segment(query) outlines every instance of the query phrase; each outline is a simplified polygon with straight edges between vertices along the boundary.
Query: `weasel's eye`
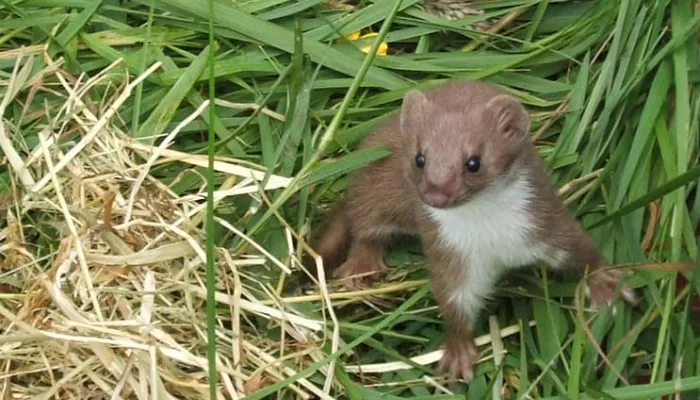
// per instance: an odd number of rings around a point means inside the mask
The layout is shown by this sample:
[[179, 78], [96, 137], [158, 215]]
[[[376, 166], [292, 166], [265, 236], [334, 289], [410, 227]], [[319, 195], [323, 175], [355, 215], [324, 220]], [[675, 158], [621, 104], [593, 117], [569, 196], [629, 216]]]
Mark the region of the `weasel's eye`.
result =
[[477, 156], [472, 156], [467, 160], [466, 165], [467, 170], [468, 170], [473, 173], [477, 172], [480, 168], [480, 163], [481, 165], [480, 158]]
[[415, 159], [415, 163], [418, 168], [423, 168], [425, 164], [425, 158], [423, 154], [419, 152], [416, 156]]

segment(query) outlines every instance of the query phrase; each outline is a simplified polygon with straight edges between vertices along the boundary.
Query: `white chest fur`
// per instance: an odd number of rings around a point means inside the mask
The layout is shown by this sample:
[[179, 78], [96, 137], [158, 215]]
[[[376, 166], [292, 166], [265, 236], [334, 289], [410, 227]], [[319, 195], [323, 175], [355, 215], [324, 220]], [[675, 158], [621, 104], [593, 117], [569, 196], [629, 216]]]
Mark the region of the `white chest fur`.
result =
[[442, 244], [450, 248], [462, 256], [464, 268], [450, 298], [454, 305], [473, 320], [492, 290], [501, 274], [507, 270], [533, 263], [542, 258], [545, 252], [543, 247], [533, 243], [531, 233], [535, 227], [533, 217], [529, 209], [533, 193], [525, 175], [511, 182], [496, 182], [483, 191], [477, 196], [460, 207], [452, 209], [429, 209], [430, 216], [438, 223]]

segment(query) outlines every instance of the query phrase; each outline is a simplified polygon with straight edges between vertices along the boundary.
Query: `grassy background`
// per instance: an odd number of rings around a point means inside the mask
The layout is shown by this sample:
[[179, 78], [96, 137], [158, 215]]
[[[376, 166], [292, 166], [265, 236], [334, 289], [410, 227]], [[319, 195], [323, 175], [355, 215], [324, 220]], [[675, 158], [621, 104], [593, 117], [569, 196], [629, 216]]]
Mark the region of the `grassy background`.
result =
[[[185, 125], [170, 148], [192, 154], [207, 154], [207, 130], [214, 132], [216, 154], [237, 165], [269, 171], [263, 182], [275, 175], [294, 178], [284, 189], [227, 198], [216, 205], [216, 215], [244, 232], [287, 266], [298, 269], [288, 245], [290, 231], [303, 238], [315, 228], [326, 207], [346, 186], [345, 174], [382, 155], [378, 152], [352, 153], [354, 145], [395, 110], [407, 88], [428, 86], [453, 78], [483, 79], [502, 86], [523, 101], [532, 114], [534, 138], [566, 200], [613, 264], [641, 263], [630, 280], [644, 301], [635, 308], [619, 304], [617, 314], [584, 315], [573, 306], [575, 281], [543, 275], [540, 270], [511, 277], [483, 320], [478, 333], [488, 336], [473, 384], [459, 386], [451, 395], [432, 374], [432, 365], [381, 373], [357, 374], [343, 365], [399, 361], [438, 349], [443, 327], [427, 287], [420, 253], [400, 245], [390, 256], [391, 276], [366, 293], [344, 293], [335, 285], [331, 287], [332, 305], [319, 299], [319, 285], [306, 285], [273, 264], [242, 268], [241, 282], [247, 299], [277, 306], [314, 320], [326, 320], [326, 339], [304, 343], [285, 333], [290, 327], [252, 315], [240, 323], [241, 337], [264, 348], [277, 358], [313, 347], [321, 350], [322, 357], [289, 356], [283, 362], [297, 373], [283, 381], [244, 357], [241, 366], [248, 398], [298, 398], [285, 386], [303, 377], [322, 388], [329, 372], [322, 368], [335, 359], [330, 397], [358, 399], [385, 398], [453, 399], [512, 398], [659, 398], [682, 388], [688, 399], [700, 396], [700, 334], [698, 320], [697, 237], [700, 221], [698, 148], [700, 105], [699, 2], [691, 0], [664, 1], [602, 0], [583, 1], [505, 0], [479, 2], [486, 13], [452, 22], [423, 11], [416, 0], [363, 1], [345, 8], [318, 0], [283, 0], [213, 1], [215, 44], [210, 44], [207, 2], [179, 0], [91, 1], [85, 0], [0, 1], [0, 91], [6, 98], [19, 54], [36, 55], [30, 74], [46, 67], [46, 58], [63, 58], [66, 77], [93, 76], [119, 59], [108, 78], [87, 91], [93, 107], [102, 112], [108, 95], [158, 61], [162, 65], [137, 86], [109, 123], [146, 145], [155, 144], [208, 99], [209, 46], [215, 46], [214, 80], [219, 107]], [[23, 156], [38, 145], [38, 131], [52, 125], [44, 118], [64, 105], [54, 80], [24, 85], [2, 110], [7, 133]], [[18, 214], [25, 227], [23, 239], [48, 266], [56, 254], [59, 238], [50, 235], [62, 215], [29, 210]], [[199, 193], [206, 168], [174, 163], [154, 166], [150, 174], [178, 196]], [[18, 173], [6, 161], [0, 167], [3, 213], [22, 208]], [[235, 258], [258, 253], [240, 236], [216, 223], [207, 233]], [[32, 283], [9, 279], [16, 266], [9, 256], [8, 222], [1, 222], [2, 282], [25, 291]], [[388, 55], [367, 56], [359, 47], [375, 43], [339, 39], [353, 32], [381, 31], [379, 38], [388, 45]], [[219, 337], [230, 334], [230, 309], [222, 305], [216, 309]], [[19, 373], [6, 382], [3, 391], [39, 378]], [[489, 34], [471, 29], [472, 23], [484, 20], [500, 21]], [[27, 307], [21, 294], [6, 297], [10, 308]], [[230, 185], [228, 174], [214, 173], [214, 187]], [[225, 270], [217, 271], [218, 289], [232, 279]], [[69, 132], [58, 139], [68, 148], [79, 133]], [[498, 341], [497, 330], [515, 326], [515, 333]], [[335, 328], [344, 345], [339, 353], [331, 334]], [[592, 339], [600, 344], [612, 367], [598, 354]], [[5, 359], [3, 371], [14, 368], [16, 360]], [[232, 348], [221, 345], [217, 350], [224, 355]], [[206, 375], [191, 379], [206, 383]], [[194, 350], [205, 356], [205, 346]]]

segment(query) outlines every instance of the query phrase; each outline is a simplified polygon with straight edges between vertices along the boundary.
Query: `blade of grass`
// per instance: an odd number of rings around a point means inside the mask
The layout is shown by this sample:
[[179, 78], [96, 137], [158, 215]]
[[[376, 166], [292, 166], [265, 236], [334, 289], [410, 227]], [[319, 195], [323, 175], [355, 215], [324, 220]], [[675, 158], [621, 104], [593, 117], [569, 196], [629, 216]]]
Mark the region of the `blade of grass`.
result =
[[297, 51], [294, 55], [296, 61], [293, 60], [296, 72], [291, 75], [295, 77], [290, 85], [293, 92], [289, 96], [295, 100], [290, 105], [292, 108], [291, 118], [286, 122], [286, 128], [278, 145], [275, 155], [275, 163], [281, 158], [281, 162], [279, 173], [284, 176], [288, 176], [292, 174], [297, 158], [297, 153], [302, 134], [308, 129], [308, 117], [312, 80], [310, 72], [303, 61], [304, 57], [303, 38], [299, 27], [296, 34], [297, 41]]
[[671, 83], [671, 65], [667, 62], [663, 62], [660, 66], [655, 76], [648, 96], [643, 108], [638, 126], [634, 134], [634, 138], [627, 158], [624, 164], [612, 201], [612, 207], [616, 209], [620, 207], [623, 203], [629, 187], [632, 181], [632, 176], [637, 167], [643, 151], [649, 143], [654, 124], [666, 99], [666, 94], [670, 87]]
[[[664, 396], [696, 389], [700, 388], [700, 377], [683, 378], [677, 381], [667, 381], [662, 383], [658, 383], [639, 385], [610, 389], [605, 392], [605, 395], [609, 396], [618, 400], [624, 400], [656, 398], [660, 398]], [[593, 397], [585, 393], [581, 393], [580, 399], [585, 400], [596, 400], [600, 398], [596, 396]], [[544, 400], [565, 400], [566, 396], [553, 396], [541, 398]]]
[[[222, 4], [214, 3], [214, 17], [217, 25], [224, 26], [248, 37], [290, 53], [294, 52], [294, 37], [293, 33], [279, 25], [265, 21], [230, 7], [226, 7]], [[310, 58], [315, 62], [350, 76], [354, 76], [363, 68], [363, 64], [354, 57], [350, 57], [335, 49], [310, 38], [305, 38], [305, 49]], [[365, 66], [367, 82], [389, 89], [396, 89], [408, 86], [410, 81], [390, 72], [374, 66]], [[205, 18], [203, 11], [195, 2], [184, 0], [156, 0], [157, 5], [165, 4], [185, 12], [189, 15]], [[136, 0], [142, 3], [147, 0]]]
[[676, 293], [675, 276], [672, 275], [666, 280], [667, 284], [667, 288], [664, 306], [662, 313], [662, 318], [656, 345], [654, 360], [651, 375], [650, 382], [659, 382], [665, 380], [666, 370], [666, 360], [661, 361], [665, 354], [668, 350], [669, 340], [668, 334], [673, 302]]
[[649, 193], [634, 200], [621, 207], [592, 224], [587, 229], [592, 229], [600, 226], [627, 214], [639, 208], [647, 205], [653, 201], [662, 197], [680, 187], [684, 186], [700, 177], [700, 165], [690, 169], [684, 174], [678, 176], [670, 180], [664, 184], [656, 188], [649, 191]]
[[[216, 267], [214, 207], [214, 181], [215, 131], [213, 123], [208, 126], [208, 162], [206, 179], [207, 183], [206, 232], [206, 284], [207, 290], [206, 303], [207, 325], [207, 346], [209, 397], [213, 399], [218, 397], [217, 390], [217, 361], [218, 353], [216, 343], [217, 316], [216, 311]], [[214, 75], [216, 43], [214, 33], [214, 0], [208, 0], [209, 44], [197, 59], [193, 61], [183, 79], [175, 85], [164, 99], [171, 101], [182, 100], [194, 82], [193, 78], [199, 75], [207, 65], [210, 72], [208, 81], [209, 101], [209, 121], [214, 121], [216, 117], [216, 89]], [[140, 132], [146, 127], [153, 129], [163, 129], [166, 115], [174, 113], [175, 107], [167, 109], [168, 104], [161, 102], [162, 107], [159, 111], [157, 120], [147, 120]], [[152, 115], [156, 115], [155, 111]]]
[[[690, 137], [690, 100], [688, 74], [688, 62], [687, 45], [677, 47], [672, 56], [675, 94], [675, 111], [674, 120], [676, 135], [674, 135], [677, 147], [677, 173], [683, 173], [687, 171], [687, 164], [689, 160], [689, 149], [692, 144]], [[676, 262], [680, 261], [684, 221], [684, 215], [686, 211], [686, 196], [684, 188], [679, 188], [674, 194], [675, 202], [673, 212], [673, 222], [671, 230], [672, 245], [671, 260]], [[690, 2], [682, 0], [672, 3], [671, 8], [671, 20], [672, 34], [674, 38], [679, 37], [683, 26], [688, 23], [689, 17], [692, 13]]]
[[295, 382], [299, 379], [309, 377], [320, 368], [331, 361], [335, 360], [345, 353], [351, 350], [376, 333], [389, 325], [404, 312], [411, 308], [417, 302], [429, 294], [430, 290], [428, 286], [423, 286], [395, 310], [374, 326], [372, 330], [368, 331], [340, 348], [338, 351], [329, 355], [323, 359], [310, 365], [296, 374], [281, 381], [250, 394], [246, 400], [258, 400], [263, 398], [290, 384]]
[[[204, 70], [207, 66], [209, 54], [217, 49], [207, 46], [200, 54], [190, 65], [185, 72], [172, 87], [146, 120], [134, 134], [134, 138], [144, 140], [148, 143], [153, 143], [171, 121], [174, 114], [195, 83], [197, 78]], [[209, 120], [216, 118], [216, 114], [209, 112]], [[210, 86], [214, 80], [213, 75], [210, 79]], [[212, 103], [210, 107], [215, 107]]]
[[[367, 54], [360, 70], [352, 84], [346, 93], [344, 98], [337, 113], [321, 137], [319, 143], [312, 159], [307, 163], [303, 167], [288, 186], [279, 194], [272, 205], [255, 224], [249, 229], [249, 235], [253, 235], [264, 223], [280, 206], [283, 203], [289, 199], [293, 193], [303, 187], [300, 183], [320, 159], [333, 141], [342, 120], [350, 104], [350, 100], [354, 97], [362, 81], [367, 73], [379, 46], [388, 31], [401, 3], [401, 0], [395, 0], [395, 4], [391, 14], [387, 18], [381, 28], [377, 36], [374, 44]], [[237, 250], [247, 246], [247, 242], [240, 240]]]
[[622, 1], [619, 9], [612, 41], [610, 48], [598, 73], [598, 78], [592, 90], [578, 125], [577, 129], [571, 138], [567, 152], [571, 152], [579, 146], [585, 132], [589, 127], [593, 119], [594, 114], [603, 98], [604, 94], [608, 89], [613, 79], [613, 73], [614, 69], [617, 64], [617, 59], [620, 46], [621, 37], [620, 37], [623, 27], [623, 23], [625, 18], [629, 3], [628, 1]]
[[274, 94], [276, 88], [280, 86], [287, 80], [293, 65], [289, 65], [282, 71], [266, 96], [256, 103], [261, 107], [256, 108], [247, 119], [232, 132], [228, 137], [221, 140], [216, 144], [217, 149], [228, 144], [229, 142], [238, 138], [240, 133], [255, 119], [258, 114], [268, 103], [270, 99]]
[[527, 29], [525, 36], [525, 42], [531, 42], [541, 23], [549, 5], [549, 0], [545, 0], [540, 2], [539, 2], [534, 15]]
[[584, 340], [584, 333], [582, 328], [579, 323], [575, 323], [574, 340], [572, 344], [571, 361], [570, 363], [571, 367], [568, 383], [568, 395], [571, 400], [577, 400], [579, 397], [579, 392], [581, 385], [581, 370], [582, 352]]
[[67, 46], [69, 42], [81, 32], [92, 18], [102, 4], [102, 2], [96, 1], [91, 3], [76, 16], [72, 18], [69, 24], [56, 36], [56, 40], [59, 45], [63, 47]]
[[[151, 3], [149, 7], [149, 13], [146, 25], [146, 38], [143, 43], [143, 49], [141, 61], [139, 69], [140, 72], [145, 71], [147, 64], [147, 59], [146, 55], [150, 46], [151, 30], [153, 23], [153, 15], [154, 9]], [[131, 132], [136, 132], [139, 126], [143, 92], [143, 84], [140, 84], [136, 87], [135, 92], [134, 105], [132, 109], [132, 117]], [[167, 67], [165, 63], [163, 63], [163, 68], [166, 69]]]
[[347, 174], [380, 159], [387, 157], [392, 153], [389, 149], [382, 147], [374, 147], [366, 149], [355, 151], [349, 154], [320, 165], [309, 172], [300, 183], [302, 187], [313, 185], [325, 181], [334, 179], [336, 177]]

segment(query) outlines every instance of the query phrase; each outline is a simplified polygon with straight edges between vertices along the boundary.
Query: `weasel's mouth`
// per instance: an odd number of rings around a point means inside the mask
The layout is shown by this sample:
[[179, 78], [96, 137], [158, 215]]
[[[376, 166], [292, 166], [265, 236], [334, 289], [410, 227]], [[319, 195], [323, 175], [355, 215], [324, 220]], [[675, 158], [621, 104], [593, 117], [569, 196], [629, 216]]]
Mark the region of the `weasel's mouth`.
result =
[[421, 198], [424, 203], [429, 206], [433, 208], [440, 209], [445, 209], [450, 208], [455, 205], [455, 201], [458, 196], [447, 194], [440, 192], [433, 192], [429, 192], [421, 193]]

